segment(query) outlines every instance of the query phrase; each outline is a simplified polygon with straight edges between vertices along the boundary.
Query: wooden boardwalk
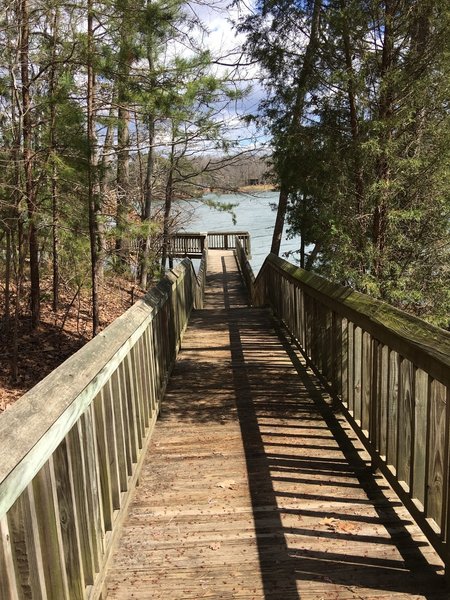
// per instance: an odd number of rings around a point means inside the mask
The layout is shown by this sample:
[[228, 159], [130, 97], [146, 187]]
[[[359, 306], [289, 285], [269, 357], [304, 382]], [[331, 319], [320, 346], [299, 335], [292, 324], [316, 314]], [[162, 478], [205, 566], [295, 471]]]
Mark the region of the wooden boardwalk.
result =
[[199, 599], [203, 598], [284, 600], [299, 599], [448, 599], [450, 595], [444, 588], [441, 562], [381, 476], [372, 474], [366, 457], [345, 419], [330, 406], [329, 398], [299, 355], [279, 331], [266, 310], [248, 308], [233, 255], [228, 252], [210, 252], [207, 296], [205, 309], [194, 312], [171, 381], [134, 498], [107, 578], [108, 599]]

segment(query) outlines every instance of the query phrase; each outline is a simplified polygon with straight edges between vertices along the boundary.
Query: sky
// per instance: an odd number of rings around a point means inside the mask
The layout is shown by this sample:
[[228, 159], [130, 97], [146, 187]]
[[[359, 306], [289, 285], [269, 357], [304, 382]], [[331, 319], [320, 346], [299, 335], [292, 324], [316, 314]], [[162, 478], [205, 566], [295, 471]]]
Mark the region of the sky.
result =
[[[251, 10], [251, 6], [240, 2], [240, 7], [230, 7], [231, 0], [205, 0], [205, 2], [194, 2], [189, 5], [191, 11], [202, 20], [208, 31], [203, 40], [213, 56], [218, 58], [220, 62], [225, 64], [217, 67], [218, 75], [233, 71], [233, 67], [224, 65], [232, 64], [240, 60], [245, 64], [246, 58], [243, 54], [243, 45], [245, 41], [245, 35], [237, 33], [233, 25], [241, 20]], [[267, 146], [267, 137], [263, 131], [258, 131], [254, 125], [248, 126], [242, 123], [241, 116], [256, 113], [260, 102], [264, 96], [264, 92], [258, 80], [258, 65], [243, 65], [238, 68], [238, 75], [241, 80], [240, 86], [249, 90], [245, 97], [234, 105], [229, 107], [222, 113], [224, 118], [233, 125], [233, 136], [238, 137], [241, 147], [253, 146], [257, 148]]]

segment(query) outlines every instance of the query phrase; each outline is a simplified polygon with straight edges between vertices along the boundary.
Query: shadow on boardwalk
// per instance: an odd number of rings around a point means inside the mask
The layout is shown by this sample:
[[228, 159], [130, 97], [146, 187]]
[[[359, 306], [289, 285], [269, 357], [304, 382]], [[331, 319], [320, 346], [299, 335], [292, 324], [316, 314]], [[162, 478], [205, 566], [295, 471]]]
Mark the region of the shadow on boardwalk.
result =
[[[245, 450], [265, 600], [295, 599], [303, 597], [301, 581], [307, 582], [310, 591], [316, 582], [337, 584], [350, 592], [348, 597], [368, 598], [357, 591], [363, 589], [373, 589], [374, 596], [388, 598], [397, 593], [428, 598], [447, 597], [440, 565], [431, 565], [420, 549], [429, 547], [424, 540], [413, 540], [407, 527], [413, 524], [409, 518], [402, 518], [395, 509], [401, 505], [383, 479], [371, 472], [370, 464], [354, 446], [355, 436], [341, 416], [333, 410], [319, 382], [294, 350], [281, 329], [273, 322], [280, 344], [294, 365], [299, 380], [292, 381], [293, 373], [274, 378], [270, 368], [263, 370], [246, 361], [248, 346], [257, 347], [260, 354], [270, 356], [274, 349], [249, 340], [249, 323], [235, 318], [230, 314], [229, 327], [233, 379], [239, 421]], [[230, 309], [227, 271], [223, 261], [223, 289], [225, 308]], [[366, 529], [378, 529], [385, 528], [381, 535], [366, 533]], [[274, 391], [269, 396], [261, 394], [261, 389]], [[284, 524], [297, 519], [297, 525]], [[337, 446], [328, 444], [333, 437]], [[362, 492], [355, 497], [355, 488]]]
[[112, 600], [137, 599], [230, 599], [263, 600], [447, 599], [440, 561], [382, 477], [371, 472], [370, 465], [349, 425], [334, 408], [318, 381], [286, 339], [266, 309], [249, 309], [232, 255], [212, 260], [205, 309], [194, 312], [166, 396], [162, 412], [109, 576], [108, 595]]

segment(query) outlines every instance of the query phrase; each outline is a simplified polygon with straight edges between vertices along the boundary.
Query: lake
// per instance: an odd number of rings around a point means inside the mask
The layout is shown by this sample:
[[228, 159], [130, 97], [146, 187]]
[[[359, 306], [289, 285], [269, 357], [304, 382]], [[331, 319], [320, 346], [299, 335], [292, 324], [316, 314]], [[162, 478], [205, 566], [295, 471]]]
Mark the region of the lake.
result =
[[[270, 251], [272, 236], [276, 213], [271, 207], [278, 202], [278, 192], [261, 192], [257, 194], [228, 194], [224, 195], [208, 194], [205, 198], [224, 204], [232, 203], [236, 205], [233, 210], [236, 217], [236, 224], [233, 224], [232, 217], [229, 213], [216, 210], [201, 201], [202, 200], [176, 203], [176, 209], [183, 208], [183, 219], [188, 219], [188, 224], [183, 228], [188, 231], [231, 231], [235, 230], [248, 231], [251, 236], [252, 257], [251, 262], [255, 275], [259, 270], [265, 258]], [[280, 256], [286, 252], [298, 250], [299, 246], [299, 238], [289, 239], [284, 235], [281, 247]], [[295, 256], [288, 258], [291, 262], [295, 262]]]

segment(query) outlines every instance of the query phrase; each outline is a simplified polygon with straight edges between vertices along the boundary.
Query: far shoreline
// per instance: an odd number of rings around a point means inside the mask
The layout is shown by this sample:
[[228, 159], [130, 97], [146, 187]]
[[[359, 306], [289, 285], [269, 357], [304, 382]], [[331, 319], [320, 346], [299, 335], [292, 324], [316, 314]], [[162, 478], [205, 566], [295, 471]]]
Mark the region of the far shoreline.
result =
[[250, 185], [242, 186], [238, 188], [238, 192], [243, 193], [267, 192], [274, 192], [278, 191], [276, 187], [272, 184], [256, 184], [254, 185]]

